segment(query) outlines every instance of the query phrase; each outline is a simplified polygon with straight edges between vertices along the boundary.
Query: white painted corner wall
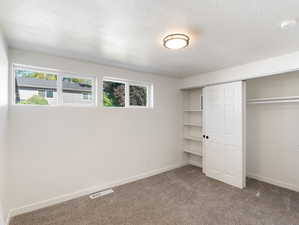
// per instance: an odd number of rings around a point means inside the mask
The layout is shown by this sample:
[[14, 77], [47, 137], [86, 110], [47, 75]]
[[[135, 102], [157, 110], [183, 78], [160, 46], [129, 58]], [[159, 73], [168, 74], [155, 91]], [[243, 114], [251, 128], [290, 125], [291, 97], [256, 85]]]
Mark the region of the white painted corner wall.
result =
[[53, 56], [18, 50], [9, 49], [10, 63], [22, 64], [56, 69], [75, 73], [82, 75], [97, 76], [99, 83], [106, 76], [153, 83], [154, 89], [154, 108], [150, 109], [89, 107], [73, 107], [61, 106], [57, 107], [27, 106], [14, 105], [10, 106], [10, 117], [9, 121], [10, 131], [10, 171], [11, 183], [9, 196], [13, 215], [28, 211], [84, 194], [103, 188], [162, 172], [185, 164], [181, 147], [182, 133], [181, 129], [182, 119], [182, 103], [179, 79], [171, 78], [119, 69]]
[[8, 163], [7, 165], [8, 157], [8, 145], [7, 141], [8, 135], [7, 137], [8, 129], [8, 65], [7, 46], [3, 35], [0, 29], [0, 225], [5, 225], [8, 217], [8, 214], [7, 183], [8, 176], [7, 175]]

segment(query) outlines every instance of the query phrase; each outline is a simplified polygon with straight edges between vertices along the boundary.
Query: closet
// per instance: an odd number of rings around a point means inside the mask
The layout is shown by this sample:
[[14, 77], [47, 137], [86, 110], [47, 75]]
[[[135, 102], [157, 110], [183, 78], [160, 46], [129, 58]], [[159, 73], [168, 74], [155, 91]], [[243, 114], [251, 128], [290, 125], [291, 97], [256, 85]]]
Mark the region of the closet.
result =
[[256, 179], [294, 190], [299, 191], [299, 134], [298, 130], [299, 126], [299, 72], [292, 72], [282, 74], [269, 76], [261, 78], [257, 78], [246, 81], [247, 85], [247, 175]]
[[287, 73], [251, 79], [243, 82], [235, 82], [204, 87], [184, 90], [184, 143], [183, 150], [188, 158], [190, 164], [202, 167], [205, 174], [210, 177], [241, 188], [245, 186], [245, 176], [293, 190], [299, 191], [299, 91], [299, 71]]
[[188, 155], [190, 164], [201, 166], [205, 174], [210, 177], [241, 188], [245, 187], [245, 131], [245, 108], [246, 104], [245, 93], [245, 83], [240, 81], [231, 83], [215, 85], [202, 88], [187, 90], [184, 91], [184, 152]]

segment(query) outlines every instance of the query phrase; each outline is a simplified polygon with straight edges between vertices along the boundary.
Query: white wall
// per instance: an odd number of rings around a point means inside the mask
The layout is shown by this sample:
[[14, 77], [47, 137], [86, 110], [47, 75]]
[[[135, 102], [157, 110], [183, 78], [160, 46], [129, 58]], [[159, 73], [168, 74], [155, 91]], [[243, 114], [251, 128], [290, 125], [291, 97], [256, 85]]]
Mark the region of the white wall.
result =
[[299, 51], [291, 54], [271, 58], [246, 64], [213, 72], [202, 74], [197, 75], [185, 78], [182, 83], [181, 88], [185, 88], [200, 87], [212, 84], [234, 81], [244, 80], [252, 78], [260, 77], [283, 73], [285, 72], [294, 71], [299, 69]]
[[[298, 130], [299, 124], [299, 103], [280, 103], [278, 104], [249, 104], [247, 107], [247, 171], [248, 175], [265, 181], [299, 191], [299, 134]], [[254, 98], [284, 96], [299, 96], [299, 71], [286, 74], [262, 78], [254, 79], [247, 81], [247, 98]]]
[[154, 109], [125, 109], [94, 107], [68, 107], [10, 106], [10, 133], [11, 137], [10, 174], [12, 178], [11, 195], [11, 208], [15, 209], [33, 204], [37, 204], [16, 212], [22, 212], [45, 205], [42, 201], [90, 188], [94, 191], [93, 186], [103, 186], [137, 176], [161, 171], [184, 164], [181, 146], [181, 124], [182, 116], [181, 94], [179, 90], [180, 80], [148, 74], [134, 72], [106, 67], [90, 63], [83, 62], [52, 56], [10, 49], [10, 61], [14, 63], [51, 68], [88, 75], [96, 75], [101, 82], [103, 76], [108, 76], [140, 81], [150, 82], [154, 83]]
[[7, 122], [8, 116], [7, 118], [8, 106], [7, 107], [8, 99], [8, 69], [7, 50], [5, 41], [0, 29], [0, 225], [3, 225], [6, 220], [7, 215], [8, 211], [7, 204], [7, 197], [6, 193], [7, 187], [7, 162], [8, 158], [7, 131]]

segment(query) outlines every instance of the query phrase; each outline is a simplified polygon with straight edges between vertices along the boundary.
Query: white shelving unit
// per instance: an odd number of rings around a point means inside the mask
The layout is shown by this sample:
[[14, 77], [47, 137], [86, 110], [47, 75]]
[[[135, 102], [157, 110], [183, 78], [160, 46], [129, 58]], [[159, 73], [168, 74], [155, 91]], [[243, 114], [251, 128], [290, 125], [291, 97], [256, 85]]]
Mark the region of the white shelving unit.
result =
[[185, 136], [184, 139], [189, 140], [195, 141], [198, 142], [202, 142], [202, 138], [201, 137], [189, 136]]
[[202, 109], [196, 108], [198, 109], [194, 108], [190, 108], [188, 109], [184, 109], [184, 112], [202, 112]]
[[189, 126], [198, 127], [202, 127], [201, 123], [193, 122], [194, 123], [188, 122], [183, 124], [185, 125], [183, 126]]
[[183, 96], [183, 100], [184, 104], [183, 111], [183, 123], [182, 127], [184, 131], [183, 146], [183, 152], [186, 153], [186, 157], [188, 157], [189, 163], [196, 166], [202, 167], [202, 140], [203, 142], [202, 133], [202, 113], [203, 109], [202, 98], [202, 88], [196, 88], [194, 89], [182, 90]]
[[184, 149], [185, 154], [186, 153], [189, 153], [193, 155], [200, 156], [202, 156], [202, 154], [196, 151], [188, 149]]

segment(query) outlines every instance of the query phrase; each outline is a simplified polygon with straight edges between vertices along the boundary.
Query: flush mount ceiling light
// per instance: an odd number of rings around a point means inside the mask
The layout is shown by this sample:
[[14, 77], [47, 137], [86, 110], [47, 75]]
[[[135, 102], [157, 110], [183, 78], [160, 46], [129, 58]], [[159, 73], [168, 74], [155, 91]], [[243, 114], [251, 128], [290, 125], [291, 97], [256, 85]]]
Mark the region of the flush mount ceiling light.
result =
[[294, 27], [297, 25], [297, 21], [295, 20], [286, 20], [281, 23], [281, 27], [282, 29], [286, 29]]
[[190, 39], [187, 35], [183, 34], [172, 34], [167, 36], [163, 39], [163, 43], [166, 48], [173, 49], [179, 49], [187, 47], [189, 44]]

